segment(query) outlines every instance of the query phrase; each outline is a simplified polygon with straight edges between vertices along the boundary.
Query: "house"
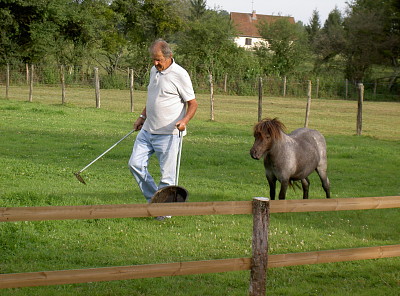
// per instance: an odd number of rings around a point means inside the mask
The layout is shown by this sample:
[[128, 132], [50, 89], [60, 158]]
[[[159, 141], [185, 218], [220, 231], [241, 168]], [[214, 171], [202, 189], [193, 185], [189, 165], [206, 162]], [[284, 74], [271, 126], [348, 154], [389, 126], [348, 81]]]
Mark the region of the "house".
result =
[[235, 27], [239, 33], [237, 37], [235, 37], [235, 43], [239, 46], [244, 48], [249, 49], [253, 47], [266, 42], [267, 41], [262, 39], [258, 31], [258, 25], [265, 22], [270, 24], [279, 19], [285, 18], [294, 25], [295, 21], [293, 17], [276, 16], [268, 15], [256, 14], [256, 10], [251, 13], [246, 13], [230, 12], [230, 18]]

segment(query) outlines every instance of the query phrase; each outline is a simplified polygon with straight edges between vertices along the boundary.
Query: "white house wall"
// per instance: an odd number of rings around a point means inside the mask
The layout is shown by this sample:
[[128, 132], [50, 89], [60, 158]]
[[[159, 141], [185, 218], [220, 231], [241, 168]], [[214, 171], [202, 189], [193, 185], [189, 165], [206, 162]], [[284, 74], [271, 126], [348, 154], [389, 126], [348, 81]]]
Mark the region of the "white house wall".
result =
[[[242, 47], [246, 49], [251, 49], [256, 46], [258, 47], [267, 43], [268, 42], [262, 39], [263, 38], [252, 37], [248, 37], [238, 36], [240, 37], [235, 37], [234, 42], [238, 45], [236, 46]], [[251, 39], [251, 45], [246, 45], [246, 39], [249, 39], [247, 38]]]

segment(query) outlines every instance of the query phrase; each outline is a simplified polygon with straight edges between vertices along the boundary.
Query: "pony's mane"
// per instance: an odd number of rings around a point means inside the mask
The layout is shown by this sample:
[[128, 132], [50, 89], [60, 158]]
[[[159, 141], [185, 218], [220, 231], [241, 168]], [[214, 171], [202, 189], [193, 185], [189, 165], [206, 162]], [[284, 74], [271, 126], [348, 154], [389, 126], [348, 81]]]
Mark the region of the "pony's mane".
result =
[[284, 132], [286, 128], [284, 124], [276, 118], [272, 119], [268, 118], [266, 118], [257, 123], [254, 127], [254, 135], [259, 134], [269, 134], [274, 140], [282, 138], [281, 137], [281, 132]]

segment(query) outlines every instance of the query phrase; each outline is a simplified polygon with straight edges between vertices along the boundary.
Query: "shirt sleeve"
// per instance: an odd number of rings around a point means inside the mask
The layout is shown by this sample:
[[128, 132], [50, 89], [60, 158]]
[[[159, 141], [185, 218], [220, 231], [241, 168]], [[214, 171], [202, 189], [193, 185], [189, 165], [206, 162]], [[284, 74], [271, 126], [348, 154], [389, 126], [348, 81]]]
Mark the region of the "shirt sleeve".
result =
[[195, 99], [195, 95], [190, 77], [186, 70], [184, 70], [182, 74], [180, 76], [180, 81], [179, 85], [178, 90], [180, 97], [186, 102]]

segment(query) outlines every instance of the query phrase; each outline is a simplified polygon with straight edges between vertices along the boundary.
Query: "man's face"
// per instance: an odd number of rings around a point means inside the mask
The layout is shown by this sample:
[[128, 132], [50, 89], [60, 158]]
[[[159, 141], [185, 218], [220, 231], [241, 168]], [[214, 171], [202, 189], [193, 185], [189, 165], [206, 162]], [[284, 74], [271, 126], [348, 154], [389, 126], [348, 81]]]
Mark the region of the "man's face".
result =
[[158, 71], [162, 71], [169, 67], [171, 64], [171, 58], [165, 58], [162, 53], [161, 51], [156, 51], [152, 56], [153, 63], [156, 68]]

